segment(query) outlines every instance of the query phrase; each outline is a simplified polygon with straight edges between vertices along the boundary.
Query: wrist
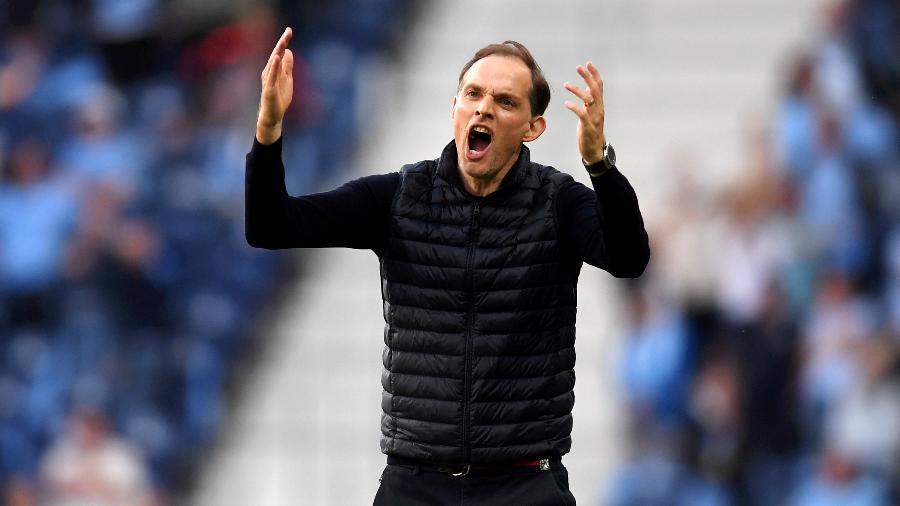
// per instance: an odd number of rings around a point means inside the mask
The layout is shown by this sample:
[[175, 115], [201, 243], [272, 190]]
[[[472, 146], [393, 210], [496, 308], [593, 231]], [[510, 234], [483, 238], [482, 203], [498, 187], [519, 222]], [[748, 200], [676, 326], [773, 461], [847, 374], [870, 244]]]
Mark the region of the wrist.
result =
[[268, 125], [258, 122], [256, 129], [256, 138], [259, 143], [266, 145], [272, 144], [280, 138], [282, 133], [282, 124], [279, 122], [273, 125]]
[[615, 151], [610, 144], [605, 143], [601, 155], [593, 157], [590, 159], [583, 158], [582, 162], [585, 168], [591, 177], [597, 177], [615, 167], [616, 160]]
[[585, 165], [592, 165], [603, 161], [606, 156], [606, 152], [608, 144], [604, 136], [601, 136], [602, 142], [593, 146], [593, 149], [587, 152], [582, 152], [582, 160]]
[[595, 154], [590, 156], [586, 156], [582, 157], [582, 163], [587, 166], [598, 164], [602, 162], [604, 158], [602, 151], [600, 154]]

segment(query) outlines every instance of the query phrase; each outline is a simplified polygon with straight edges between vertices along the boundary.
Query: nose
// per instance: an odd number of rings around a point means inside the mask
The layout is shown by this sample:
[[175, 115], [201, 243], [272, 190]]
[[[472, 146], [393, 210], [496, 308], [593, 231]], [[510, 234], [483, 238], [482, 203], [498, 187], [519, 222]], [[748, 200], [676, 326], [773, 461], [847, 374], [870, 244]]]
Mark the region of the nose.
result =
[[475, 109], [475, 116], [484, 116], [489, 118], [493, 118], [493, 109], [494, 101], [491, 95], [486, 93], [478, 103]]

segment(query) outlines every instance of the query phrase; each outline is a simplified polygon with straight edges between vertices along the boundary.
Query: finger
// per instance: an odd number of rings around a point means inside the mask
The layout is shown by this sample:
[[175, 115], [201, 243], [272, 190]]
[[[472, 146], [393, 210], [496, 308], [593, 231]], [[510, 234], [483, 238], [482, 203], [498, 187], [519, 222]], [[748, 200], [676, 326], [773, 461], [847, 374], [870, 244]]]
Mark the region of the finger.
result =
[[271, 61], [275, 56], [280, 54], [283, 49], [282, 45], [284, 40], [284, 33], [281, 38], [279, 38], [270, 55], [269, 61], [270, 60]]
[[586, 70], [587, 76], [585, 80], [593, 93], [595, 99], [602, 104], [603, 102], [603, 79], [600, 75], [600, 72], [592, 61], [588, 61]]
[[590, 73], [585, 67], [581, 65], [577, 65], [576, 68], [577, 73], [582, 77], [586, 84], [590, 87], [593, 81], [593, 77]]
[[582, 122], [588, 123], [589, 121], [588, 115], [586, 109], [583, 105], [580, 106], [570, 101], [565, 101], [564, 104], [566, 108], [567, 108], [576, 114]]
[[598, 93], [597, 84], [590, 72], [586, 68], [579, 65], [575, 69], [584, 81], [591, 93], [593, 95]]
[[282, 68], [285, 76], [292, 76], [293, 72], [294, 58], [292, 51], [290, 49], [286, 49], [284, 54]]
[[264, 87], [268, 83], [268, 79], [270, 74], [273, 63], [274, 57], [270, 57], [265, 66], [261, 74], [261, 80]]
[[262, 81], [265, 84], [269, 82], [268, 78], [272, 75], [273, 71], [277, 69], [275, 67], [276, 58], [282, 55], [287, 43], [290, 39], [292, 32], [290, 28], [287, 28], [278, 41], [273, 49], [261, 75]]
[[599, 94], [595, 97], [598, 101], [602, 103], [603, 101], [604, 82], [597, 68], [593, 63], [594, 62], [588, 61], [588, 69], [595, 81], [597, 86], [597, 90], [596, 90]]
[[591, 75], [597, 82], [598, 84], [602, 85], [602, 78], [596, 66], [590, 61], [587, 62], [587, 68]]
[[593, 77], [585, 67], [580, 65], [575, 68], [582, 77], [587, 85], [588, 90], [590, 90], [591, 99], [586, 101], [586, 104], [591, 102], [591, 108], [594, 109], [595, 102], [602, 102], [602, 94], [599, 90]]
[[281, 37], [278, 43], [281, 45], [281, 49], [282, 57], [284, 52], [287, 48], [292, 38], [293, 32], [291, 28], [287, 27]]
[[594, 100], [589, 90], [584, 90], [568, 82], [564, 83], [565, 88], [577, 96], [580, 100], [586, 104], [591, 102]]
[[272, 65], [269, 70], [266, 83], [268, 87], [273, 87], [277, 79], [278, 74], [280, 70], [281, 58], [279, 55], [273, 55]]
[[292, 36], [292, 29], [289, 27], [287, 27], [277, 42], [270, 56], [270, 60], [277, 55], [281, 56], [289, 43]]

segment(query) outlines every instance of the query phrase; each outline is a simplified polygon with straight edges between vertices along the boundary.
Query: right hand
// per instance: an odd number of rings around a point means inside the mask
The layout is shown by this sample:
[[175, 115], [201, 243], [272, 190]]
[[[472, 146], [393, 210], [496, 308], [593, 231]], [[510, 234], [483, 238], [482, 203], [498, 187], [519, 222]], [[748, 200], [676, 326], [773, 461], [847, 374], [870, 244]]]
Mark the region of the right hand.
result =
[[292, 101], [293, 89], [293, 68], [294, 60], [292, 51], [287, 48], [292, 36], [292, 29], [288, 26], [278, 41], [261, 75], [262, 87], [256, 134], [257, 140], [263, 144], [271, 144], [280, 138], [282, 131], [282, 122], [287, 109]]

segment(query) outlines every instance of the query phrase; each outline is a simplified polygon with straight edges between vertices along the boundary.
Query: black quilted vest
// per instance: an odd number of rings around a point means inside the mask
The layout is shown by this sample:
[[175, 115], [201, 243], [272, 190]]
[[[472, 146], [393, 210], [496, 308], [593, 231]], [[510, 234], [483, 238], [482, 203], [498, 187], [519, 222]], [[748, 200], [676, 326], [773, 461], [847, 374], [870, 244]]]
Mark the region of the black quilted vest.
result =
[[561, 253], [554, 200], [561, 184], [572, 179], [555, 169], [530, 162], [528, 149], [523, 146], [518, 160], [497, 191], [481, 199], [464, 190], [457, 168], [455, 143], [450, 142], [439, 159], [403, 167], [392, 209], [389, 239], [380, 256], [385, 319], [381, 449], [386, 454], [449, 464], [508, 461], [556, 456], [569, 452], [571, 440], [575, 353], [576, 285], [582, 261]]

